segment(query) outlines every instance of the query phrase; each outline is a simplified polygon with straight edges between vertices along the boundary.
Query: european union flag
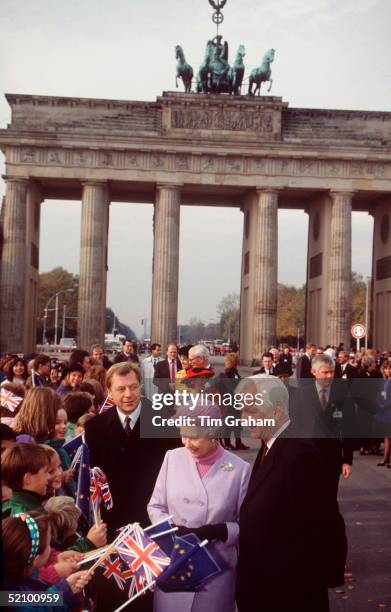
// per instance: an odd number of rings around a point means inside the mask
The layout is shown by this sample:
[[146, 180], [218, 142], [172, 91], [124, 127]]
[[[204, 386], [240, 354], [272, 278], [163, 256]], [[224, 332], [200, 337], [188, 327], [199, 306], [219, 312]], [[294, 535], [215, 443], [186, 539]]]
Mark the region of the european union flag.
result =
[[83, 434], [81, 434], [73, 438], [64, 444], [63, 444], [62, 448], [67, 451], [68, 455], [72, 458], [72, 457], [83, 443]]
[[77, 480], [76, 505], [81, 511], [88, 525], [91, 523], [90, 508], [90, 475], [89, 454], [89, 450], [87, 445], [83, 443], [82, 448]]
[[171, 561], [169, 566], [156, 580], [157, 585], [165, 592], [182, 591], [187, 591], [194, 592], [199, 590], [203, 583], [219, 573], [225, 569], [214, 558], [210, 551], [200, 544], [199, 539], [193, 534], [189, 534], [183, 537], [175, 537], [175, 541], [171, 556]]
[[154, 537], [161, 533], [172, 530], [174, 524], [168, 520], [167, 521], [161, 522], [156, 525], [150, 526], [143, 530], [152, 538], [166, 554], [167, 556], [171, 557], [172, 551], [174, 546], [175, 540], [174, 536], [176, 532], [170, 533], [166, 533], [160, 537]]

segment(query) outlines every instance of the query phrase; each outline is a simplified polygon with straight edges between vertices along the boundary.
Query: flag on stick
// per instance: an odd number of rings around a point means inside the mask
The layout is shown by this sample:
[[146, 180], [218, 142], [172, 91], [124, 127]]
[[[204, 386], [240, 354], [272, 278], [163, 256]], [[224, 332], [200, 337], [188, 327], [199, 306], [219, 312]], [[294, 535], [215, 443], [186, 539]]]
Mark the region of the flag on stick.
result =
[[100, 414], [101, 414], [105, 412], [110, 409], [110, 408], [115, 406], [115, 402], [112, 399], [109, 394], [108, 394], [104, 402], [100, 408], [99, 413]]
[[81, 511], [88, 526], [91, 524], [90, 501], [90, 477], [89, 454], [89, 450], [87, 445], [83, 443], [80, 459], [77, 480], [76, 501], [76, 505]]
[[116, 549], [121, 558], [127, 563], [132, 571], [140, 578], [148, 584], [161, 574], [164, 569], [169, 565], [170, 559], [159, 546], [159, 545], [151, 540], [143, 531], [137, 523], [124, 529], [117, 540], [116, 545]]
[[165, 592], [178, 591], [187, 591], [194, 592], [198, 590], [204, 582], [222, 571], [225, 567], [219, 564], [205, 547], [208, 543], [207, 539], [202, 542], [193, 534], [188, 534], [187, 536], [181, 537], [176, 537], [171, 557], [170, 565], [156, 580], [157, 585]]
[[23, 398], [18, 396], [12, 392], [2, 387], [1, 389], [0, 396], [1, 406], [8, 409], [12, 413], [16, 410], [20, 403], [22, 402]]

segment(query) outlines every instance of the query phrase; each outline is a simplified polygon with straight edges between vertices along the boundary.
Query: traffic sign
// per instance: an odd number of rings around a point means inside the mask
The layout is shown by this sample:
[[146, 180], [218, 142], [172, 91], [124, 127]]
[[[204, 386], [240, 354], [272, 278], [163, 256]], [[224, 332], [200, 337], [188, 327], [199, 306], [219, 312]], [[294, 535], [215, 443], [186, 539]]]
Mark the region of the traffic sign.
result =
[[351, 330], [351, 334], [353, 338], [357, 339], [361, 339], [365, 337], [366, 335], [366, 326], [360, 323], [356, 323], [352, 326]]

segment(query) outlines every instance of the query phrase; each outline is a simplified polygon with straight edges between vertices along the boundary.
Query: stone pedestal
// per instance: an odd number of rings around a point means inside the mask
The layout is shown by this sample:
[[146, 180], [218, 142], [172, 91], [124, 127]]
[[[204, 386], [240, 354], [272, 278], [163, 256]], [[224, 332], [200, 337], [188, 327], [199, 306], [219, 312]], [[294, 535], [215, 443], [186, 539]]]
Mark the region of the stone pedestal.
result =
[[180, 196], [180, 185], [157, 185], [154, 214], [154, 240], [153, 263], [151, 331], [151, 342], [160, 342], [164, 348], [171, 341], [176, 342], [177, 338], [178, 281], [179, 259]]
[[352, 193], [342, 192], [331, 192], [330, 247], [328, 265], [328, 343], [337, 347], [342, 341], [349, 348], [350, 342], [351, 314], [351, 224], [352, 202]]
[[88, 351], [93, 343], [99, 343], [103, 345], [105, 329], [106, 286], [107, 266], [107, 245], [109, 210], [109, 196], [106, 182], [87, 182], [83, 184], [81, 230], [80, 265], [78, 300], [78, 346]]
[[258, 356], [276, 342], [277, 288], [277, 250], [278, 228], [278, 196], [276, 191], [268, 190], [257, 190], [257, 209], [256, 228], [253, 281], [254, 285], [254, 308], [253, 331], [253, 355]]
[[6, 177], [6, 191], [4, 204], [3, 229], [3, 242], [1, 264], [1, 297], [0, 352], [24, 352], [27, 348], [25, 342], [25, 310], [30, 306], [26, 302], [25, 288], [26, 282], [26, 270], [27, 248], [26, 239], [27, 223], [26, 204], [28, 180], [17, 178]]

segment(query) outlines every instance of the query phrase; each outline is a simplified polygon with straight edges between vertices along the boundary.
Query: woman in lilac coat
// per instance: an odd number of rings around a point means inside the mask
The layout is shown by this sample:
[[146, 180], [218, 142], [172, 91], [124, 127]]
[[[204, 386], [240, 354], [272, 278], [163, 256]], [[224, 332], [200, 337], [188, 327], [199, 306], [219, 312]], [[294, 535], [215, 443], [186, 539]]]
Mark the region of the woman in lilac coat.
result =
[[[154, 612], [235, 612], [235, 588], [239, 526], [238, 522], [240, 507], [246, 493], [250, 475], [250, 465], [240, 458], [222, 448], [216, 439], [209, 437], [211, 432], [199, 427], [181, 428], [183, 447], [168, 451], [158, 476], [152, 496], [148, 506], [148, 512], [152, 523], [172, 515], [174, 523], [180, 528], [178, 534], [193, 532], [202, 540], [206, 538], [224, 559], [229, 568], [204, 584], [200, 592], [181, 592], [167, 593], [157, 589], [154, 598]], [[197, 422], [198, 417], [206, 414], [214, 418], [222, 418], [219, 409], [215, 406], [195, 407], [189, 414]]]

